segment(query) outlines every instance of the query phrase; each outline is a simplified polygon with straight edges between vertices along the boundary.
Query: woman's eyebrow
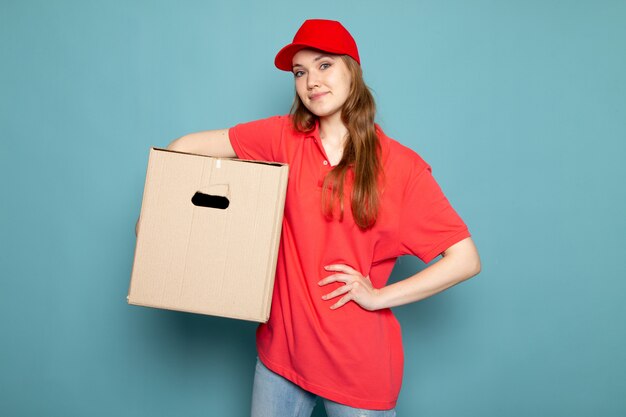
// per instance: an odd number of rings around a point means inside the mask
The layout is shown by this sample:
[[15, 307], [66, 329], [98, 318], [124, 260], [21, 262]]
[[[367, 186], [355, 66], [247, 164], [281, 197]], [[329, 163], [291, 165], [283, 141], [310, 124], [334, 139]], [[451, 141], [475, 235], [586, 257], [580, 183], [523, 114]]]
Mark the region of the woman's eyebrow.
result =
[[[320, 55], [316, 57], [315, 57], [313, 61], [316, 62], [320, 60], [325, 58], [329, 59], [333, 59], [333, 57], [328, 55]], [[299, 64], [295, 63], [297, 64], [293, 64], [292, 68], [299, 67], [303, 67], [303, 65]]]

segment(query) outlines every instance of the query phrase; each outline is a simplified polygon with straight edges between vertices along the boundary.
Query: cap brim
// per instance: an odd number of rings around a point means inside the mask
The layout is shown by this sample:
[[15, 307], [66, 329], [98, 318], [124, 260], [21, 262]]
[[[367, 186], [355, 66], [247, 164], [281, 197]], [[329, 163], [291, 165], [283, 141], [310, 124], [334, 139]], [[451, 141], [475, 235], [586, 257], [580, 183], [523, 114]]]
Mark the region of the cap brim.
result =
[[293, 58], [296, 53], [303, 49], [311, 49], [332, 54], [340, 54], [343, 52], [336, 50], [333, 48], [329, 48], [316, 46], [312, 46], [308, 44], [296, 43], [292, 43], [282, 48], [278, 53], [275, 58], [275, 65], [278, 69], [291, 72], [293, 68]]
[[282, 48], [278, 53], [275, 58], [275, 65], [278, 69], [291, 72], [293, 65], [292, 63], [293, 57], [297, 52], [308, 47], [307, 45], [297, 44], [292, 43]]

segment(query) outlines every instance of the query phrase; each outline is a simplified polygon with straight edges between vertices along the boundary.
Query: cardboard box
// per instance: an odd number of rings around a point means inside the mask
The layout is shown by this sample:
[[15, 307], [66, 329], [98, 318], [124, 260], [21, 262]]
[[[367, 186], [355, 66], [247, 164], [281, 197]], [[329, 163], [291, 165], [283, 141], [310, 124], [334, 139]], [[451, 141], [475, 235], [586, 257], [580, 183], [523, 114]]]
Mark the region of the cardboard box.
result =
[[288, 166], [283, 164], [232, 159], [222, 159], [155, 148], [151, 147], [142, 204], [139, 228], [128, 298], [130, 304], [263, 322], [268, 321], [271, 302], [288, 176]]

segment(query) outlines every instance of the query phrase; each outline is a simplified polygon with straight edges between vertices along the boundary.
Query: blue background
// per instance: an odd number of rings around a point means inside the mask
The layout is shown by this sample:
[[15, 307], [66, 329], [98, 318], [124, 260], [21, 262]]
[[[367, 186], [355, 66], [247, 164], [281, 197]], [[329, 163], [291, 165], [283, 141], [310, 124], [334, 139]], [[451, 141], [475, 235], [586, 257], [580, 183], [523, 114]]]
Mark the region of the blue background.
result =
[[[389, 135], [418, 151], [433, 167], [434, 175], [472, 232], [484, 263], [481, 275], [429, 299], [395, 309], [404, 330], [405, 378], [397, 409], [400, 416], [551, 416], [624, 416], [626, 384], [626, 269], [624, 261], [626, 225], [626, 1], [331, 1], [305, 2], [129, 1], [1, 1], [0, 6], [0, 332], [0, 414], [4, 416], [243, 416], [248, 413], [255, 357], [254, 323], [126, 305], [135, 240], [134, 225], [139, 214], [149, 146], [163, 146], [184, 134], [288, 112], [294, 92], [291, 76], [273, 68], [273, 57], [307, 17], [340, 19], [358, 40], [367, 84], [374, 90], [379, 108], [378, 121]], [[405, 257], [398, 262], [393, 279], [406, 277], [424, 267], [417, 259]]]

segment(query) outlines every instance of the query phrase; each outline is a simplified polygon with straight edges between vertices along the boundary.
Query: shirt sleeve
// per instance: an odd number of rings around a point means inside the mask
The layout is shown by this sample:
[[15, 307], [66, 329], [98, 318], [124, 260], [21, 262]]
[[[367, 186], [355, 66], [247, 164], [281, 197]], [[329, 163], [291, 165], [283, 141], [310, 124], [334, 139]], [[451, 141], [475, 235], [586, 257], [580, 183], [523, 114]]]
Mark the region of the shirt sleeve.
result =
[[279, 151], [283, 135], [283, 129], [284, 125], [287, 120], [287, 116], [275, 116], [267, 118], [239, 124], [229, 129], [229, 139], [234, 150], [238, 158], [242, 159], [257, 160], [276, 162], [285, 162], [281, 156]]
[[428, 263], [452, 245], [470, 236], [467, 226], [451, 205], [432, 175], [432, 168], [426, 164], [420, 168], [419, 173], [411, 175], [406, 187], [401, 213], [399, 226], [400, 248], [400, 254], [405, 255], [410, 254], [419, 257], [423, 262]]

